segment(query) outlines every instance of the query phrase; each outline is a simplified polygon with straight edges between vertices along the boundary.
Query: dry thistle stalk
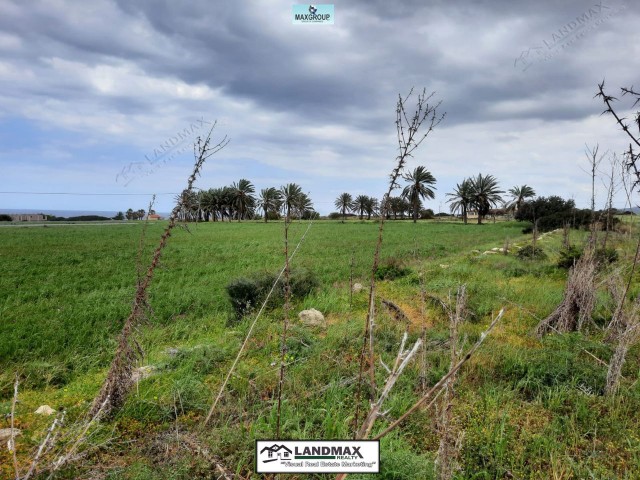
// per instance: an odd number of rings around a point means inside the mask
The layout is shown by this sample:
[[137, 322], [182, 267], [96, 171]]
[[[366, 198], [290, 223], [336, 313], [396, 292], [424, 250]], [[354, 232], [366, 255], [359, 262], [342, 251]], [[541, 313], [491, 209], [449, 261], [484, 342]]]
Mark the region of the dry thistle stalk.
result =
[[285, 257], [284, 278], [284, 295], [285, 299], [284, 306], [283, 326], [280, 349], [280, 361], [277, 408], [276, 421], [276, 439], [280, 439], [281, 417], [282, 391], [284, 386], [286, 362], [287, 346], [286, 341], [289, 322], [290, 298], [290, 269], [288, 243], [288, 237], [289, 221], [285, 218], [284, 227], [284, 253]]
[[216, 145], [211, 146], [211, 134], [216, 125], [217, 121], [212, 127], [205, 139], [198, 137], [194, 146], [195, 165], [187, 183], [187, 187], [182, 193], [169, 218], [169, 222], [162, 235], [159, 243], [154, 252], [151, 262], [144, 275], [138, 281], [131, 312], [125, 322], [119, 337], [118, 346], [106, 378], [99, 393], [94, 400], [88, 416], [95, 417], [100, 410], [104, 415], [108, 415], [114, 410], [122, 406], [132, 385], [132, 374], [134, 362], [141, 355], [141, 351], [138, 347], [133, 337], [139, 324], [145, 319], [148, 307], [147, 292], [150, 285], [164, 249], [184, 205], [188, 200], [195, 181], [206, 159], [218, 152], [227, 145], [229, 141], [226, 136]]
[[566, 288], [563, 300], [551, 314], [540, 322], [536, 328], [536, 335], [541, 336], [552, 331], [559, 333], [581, 330], [584, 323], [591, 319], [595, 304], [595, 278], [596, 266], [591, 248], [587, 248], [574, 267], [570, 269]]
[[637, 299], [633, 305], [630, 312], [627, 312], [625, 321], [626, 327], [618, 336], [618, 342], [613, 356], [610, 361], [606, 380], [605, 393], [609, 395], [615, 394], [618, 390], [622, 373], [622, 368], [625, 362], [627, 353], [630, 347], [640, 339], [640, 331], [639, 327], [640, 323], [638, 318], [640, 307]]
[[19, 468], [17, 458], [15, 440], [15, 408], [18, 401], [18, 396], [19, 378], [17, 373], [15, 374], [14, 391], [14, 395], [12, 400], [10, 418], [10, 438], [8, 444], [8, 448], [12, 455], [13, 464], [17, 480], [19, 480], [20, 476]]
[[[389, 200], [394, 189], [399, 187], [398, 180], [408, 160], [412, 157], [413, 153], [433, 130], [444, 118], [445, 114], [439, 115], [437, 111], [441, 101], [432, 106], [428, 103], [435, 93], [427, 94], [425, 89], [418, 95], [414, 115], [408, 116], [406, 106], [409, 99], [413, 94], [413, 88], [405, 98], [399, 95], [396, 107], [396, 124], [398, 147], [399, 152], [396, 158], [396, 164], [390, 175], [388, 190], [381, 203], [378, 237], [373, 257], [373, 262], [371, 272], [367, 314], [364, 331], [360, 360], [358, 385], [356, 393], [356, 410], [354, 418], [354, 431], [358, 431], [359, 416], [362, 382], [366, 364], [369, 380], [369, 397], [373, 402], [376, 388], [375, 378], [374, 339], [373, 335], [375, 323], [375, 289], [376, 281], [375, 276], [378, 268], [383, 236], [384, 223], [390, 207]], [[422, 131], [423, 122], [427, 124], [426, 131]]]
[[[455, 394], [454, 385], [457, 375], [453, 374], [445, 384], [438, 423], [440, 439], [436, 460], [436, 472], [438, 480], [447, 480], [452, 479], [457, 468], [456, 462], [459, 454], [459, 444], [452, 427], [452, 410]], [[449, 311], [450, 327], [450, 370], [460, 360], [461, 346], [458, 341], [458, 330], [463, 321], [466, 308], [466, 286], [462, 285], [457, 290], [455, 311]]]

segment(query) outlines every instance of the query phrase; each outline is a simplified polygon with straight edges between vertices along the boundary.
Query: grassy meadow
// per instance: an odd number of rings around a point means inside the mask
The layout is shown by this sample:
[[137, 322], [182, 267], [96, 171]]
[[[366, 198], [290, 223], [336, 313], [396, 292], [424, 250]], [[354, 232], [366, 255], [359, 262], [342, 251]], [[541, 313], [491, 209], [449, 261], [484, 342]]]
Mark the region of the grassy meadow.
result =
[[[397, 303], [410, 319], [399, 322], [377, 302], [376, 352], [388, 364], [394, 360], [404, 329], [415, 342], [425, 324], [427, 348], [403, 373], [385, 405], [387, 416], [378, 420], [372, 432], [378, 432], [415, 402], [425, 386], [433, 385], [449, 369], [449, 321], [441, 309], [421, 293], [449, 302], [460, 284], [467, 285], [468, 313], [459, 333], [468, 349], [500, 309], [505, 308], [504, 319], [458, 376], [452, 412], [454, 434], [460, 438], [459, 479], [546, 478], [640, 478], [640, 361], [637, 347], [630, 350], [619, 395], [603, 396], [607, 367], [614, 348], [603, 341], [602, 327], [611, 319], [613, 304], [602, 281], [593, 321], [583, 332], [536, 338], [532, 329], [561, 302], [568, 271], [555, 266], [562, 243], [562, 232], [549, 233], [537, 242], [549, 256], [544, 260], [520, 260], [513, 252], [531, 242], [531, 236], [520, 233], [525, 224], [510, 222], [480, 225], [429, 221], [391, 221], [385, 224], [381, 263], [391, 260], [409, 269], [406, 276], [378, 282], [377, 296]], [[280, 270], [284, 257], [283, 222], [248, 222], [204, 223], [174, 229], [149, 292], [150, 309], [137, 337], [146, 354], [141, 365], [150, 366], [153, 374], [139, 382], [121, 411], [89, 436], [90, 454], [59, 473], [56, 478], [159, 479], [216, 478], [210, 456], [241, 478], [253, 478], [254, 440], [274, 438], [282, 307], [275, 305], [262, 315], [208, 428], [202, 428], [203, 420], [254, 318], [235, 319], [225, 288], [233, 278]], [[20, 377], [20, 402], [16, 409], [18, 461], [24, 470], [52, 420], [33, 413], [42, 404], [67, 410], [70, 421], [82, 417], [100, 387], [134, 296], [138, 266], [145, 268], [166, 223], [136, 226], [88, 226], [0, 228], [0, 410], [7, 428], [16, 371]], [[379, 225], [372, 221], [314, 221], [291, 263], [293, 268], [312, 272], [320, 284], [309, 296], [293, 299], [283, 402], [282, 438], [297, 439], [351, 438], [357, 375], [373, 253]], [[381, 441], [381, 474], [348, 478], [432, 479], [439, 439], [435, 409], [422, 409]], [[601, 273], [628, 274], [636, 239], [628, 233], [614, 233], [610, 239], [620, 258]], [[327, 329], [300, 325], [296, 313], [306, 308], [318, 308], [328, 320]], [[296, 246], [309, 224], [296, 221], [289, 227], [290, 249]], [[0, 478], [13, 478], [10, 453], [0, 450]], [[208, 457], [178, 438], [185, 437], [207, 447]], [[366, 286], [351, 299], [349, 277]], [[584, 243], [585, 232], [571, 231], [571, 243]], [[512, 254], [481, 253], [508, 244]], [[377, 367], [378, 386], [383, 384], [387, 372]], [[638, 293], [637, 271], [630, 292]], [[426, 379], [420, 379], [421, 364], [426, 365]]]

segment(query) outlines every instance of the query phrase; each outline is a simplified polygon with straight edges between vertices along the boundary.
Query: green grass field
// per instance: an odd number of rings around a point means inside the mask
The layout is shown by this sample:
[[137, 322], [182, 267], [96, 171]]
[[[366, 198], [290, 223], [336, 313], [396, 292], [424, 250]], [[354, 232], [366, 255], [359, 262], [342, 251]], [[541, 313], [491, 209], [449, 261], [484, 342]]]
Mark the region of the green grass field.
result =
[[[462, 283], [467, 285], [469, 313], [460, 333], [471, 345], [502, 306], [507, 310], [503, 321], [459, 376], [453, 410], [455, 430], [461, 437], [458, 478], [637, 478], [640, 471], [640, 388], [636, 381], [640, 367], [637, 348], [629, 352], [621, 392], [613, 398], [602, 395], [607, 369], [584, 351], [608, 362], [613, 347], [603, 342], [601, 328], [611, 317], [611, 302], [601, 287], [593, 323], [582, 333], [547, 336], [540, 342], [531, 331], [561, 300], [567, 272], [555, 266], [563, 234], [551, 233], [538, 242], [549, 255], [546, 261], [525, 261], [512, 254], [479, 254], [492, 248], [531, 242], [521, 231], [524, 225], [509, 221], [477, 226], [449, 222], [386, 222], [381, 259], [395, 258], [411, 270], [406, 277], [379, 282], [377, 294], [398, 304], [410, 318], [409, 326], [395, 320], [380, 305], [376, 331], [376, 352], [389, 364], [395, 355], [403, 332], [408, 327], [411, 342], [418, 338], [423, 323], [427, 325], [427, 383], [433, 385], [448, 368], [448, 320], [439, 308], [421, 302], [421, 282], [428, 294], [446, 301]], [[215, 478], [209, 461], [173, 439], [176, 431], [195, 436], [225, 467], [245, 477], [252, 476], [254, 439], [273, 438], [282, 307], [269, 308], [262, 316], [209, 427], [202, 430], [201, 423], [249, 327], [252, 317], [236, 321], [224, 287], [234, 278], [281, 269], [284, 255], [283, 223], [202, 223], [173, 231], [150, 291], [151, 311], [137, 338], [146, 352], [142, 364], [154, 366], [153, 375], [139, 383], [122, 410], [89, 439], [98, 446], [89, 457], [60, 473], [59, 478], [157, 479]], [[14, 374], [21, 377], [20, 400], [15, 416], [24, 434], [18, 439], [19, 458], [25, 465], [51, 420], [32, 413], [41, 404], [67, 408], [71, 420], [83, 414], [100, 387], [135, 292], [138, 251], [143, 224], [130, 227], [108, 226], [8, 228], [0, 230], [0, 414], [10, 413]], [[344, 224], [334, 221], [315, 221], [291, 264], [314, 273], [320, 286], [306, 298], [294, 298], [283, 408], [283, 439], [350, 438], [358, 360], [367, 305], [367, 288], [355, 295], [350, 307], [349, 280], [352, 258], [354, 280], [367, 286], [379, 224], [352, 220]], [[376, 479], [432, 478], [439, 438], [433, 409], [420, 411], [381, 442], [382, 470]], [[420, 396], [420, 361], [415, 361], [401, 377], [386, 404], [389, 419], [395, 419]], [[636, 245], [628, 235], [617, 234], [611, 239], [621, 258], [608, 269], [626, 271]], [[318, 308], [329, 321], [326, 330], [301, 326], [296, 313], [305, 308]], [[149, 224], [140, 263], [145, 267], [165, 225]], [[11, 457], [4, 448], [0, 454], [0, 478], [12, 478]], [[293, 248], [309, 224], [294, 222], [288, 231]], [[571, 232], [573, 243], [583, 242], [585, 232]], [[389, 420], [380, 418], [373, 431], [381, 431]], [[386, 373], [378, 367], [378, 385], [383, 383]], [[635, 280], [630, 293], [639, 291]]]

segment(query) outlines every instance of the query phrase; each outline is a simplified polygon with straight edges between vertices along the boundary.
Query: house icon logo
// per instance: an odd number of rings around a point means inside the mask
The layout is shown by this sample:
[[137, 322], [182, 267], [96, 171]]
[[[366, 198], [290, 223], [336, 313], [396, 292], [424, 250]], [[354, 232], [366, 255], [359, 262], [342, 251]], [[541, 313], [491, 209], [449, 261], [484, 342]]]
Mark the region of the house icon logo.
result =
[[293, 452], [288, 448], [284, 445], [273, 444], [275, 445], [264, 447], [259, 453], [263, 463], [273, 462], [278, 460], [283, 461], [287, 461], [292, 459]]

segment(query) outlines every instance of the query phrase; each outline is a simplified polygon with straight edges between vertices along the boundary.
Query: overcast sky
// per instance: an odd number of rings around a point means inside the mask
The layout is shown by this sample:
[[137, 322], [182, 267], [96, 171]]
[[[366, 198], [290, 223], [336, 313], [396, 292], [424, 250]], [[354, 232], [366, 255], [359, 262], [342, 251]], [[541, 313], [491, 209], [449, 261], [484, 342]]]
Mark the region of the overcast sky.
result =
[[[335, 3], [334, 25], [293, 25], [291, 1], [47, 0], [1, 0], [0, 5], [0, 160], [2, 192], [158, 193], [157, 211], [170, 211], [173, 195], [184, 187], [193, 162], [192, 141], [216, 119], [215, 139], [228, 135], [232, 142], [206, 164], [197, 186], [208, 189], [248, 177], [258, 189], [296, 181], [311, 196], [318, 211], [327, 215], [340, 192], [382, 196], [396, 155], [395, 106], [399, 92], [405, 94], [413, 87], [433, 92], [447, 116], [416, 153], [408, 168], [423, 164], [437, 179], [437, 197], [426, 205], [437, 211], [448, 210], [446, 194], [467, 175], [495, 174], [504, 190], [527, 183], [540, 195], [560, 195], [586, 207], [590, 196], [590, 179], [586, 172], [585, 144], [617, 153], [629, 144], [610, 116], [600, 116], [604, 104], [593, 96], [603, 78], [610, 93], [618, 96], [620, 87], [639, 84], [640, 32], [640, 3], [631, 0], [583, 1], [528, 0], [440, 1], [352, 1]], [[146, 208], [148, 196], [36, 195], [1, 193], [0, 208], [115, 210]], [[166, 156], [157, 155], [166, 142], [179, 144]], [[604, 205], [605, 194], [600, 190], [597, 201]]]

